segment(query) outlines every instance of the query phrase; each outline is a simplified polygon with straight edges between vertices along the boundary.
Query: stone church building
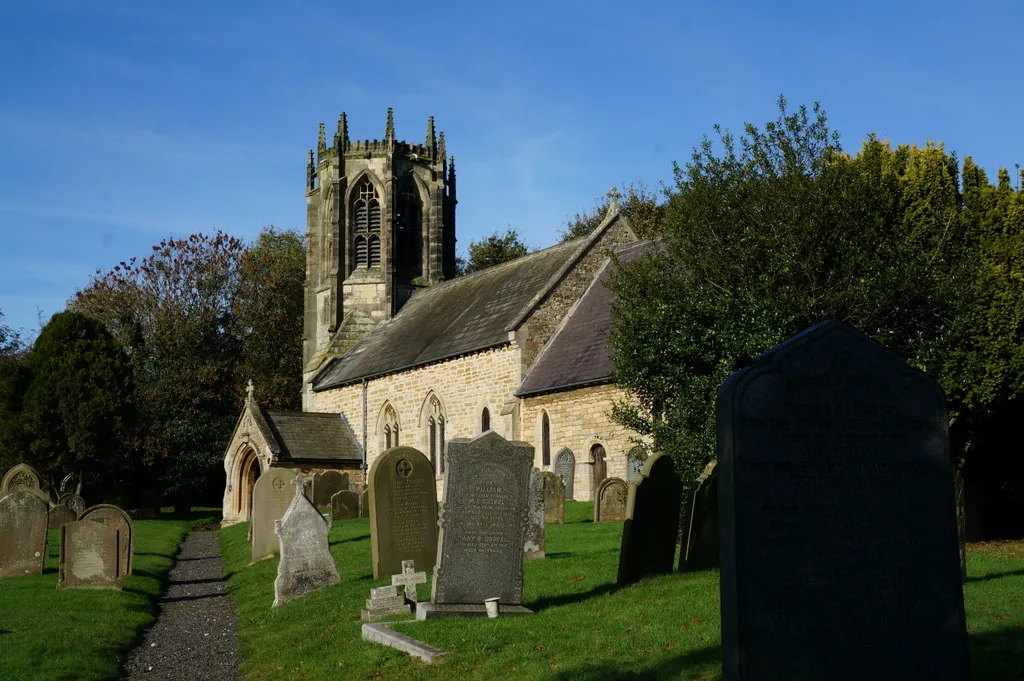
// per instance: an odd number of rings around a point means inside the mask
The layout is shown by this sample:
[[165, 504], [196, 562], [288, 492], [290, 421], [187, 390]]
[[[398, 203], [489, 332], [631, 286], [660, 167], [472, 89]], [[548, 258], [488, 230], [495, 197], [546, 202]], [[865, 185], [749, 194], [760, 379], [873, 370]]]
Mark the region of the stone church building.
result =
[[248, 520], [252, 486], [261, 470], [280, 466], [311, 471], [329, 469], [348, 471], [350, 482], [359, 482], [378, 455], [390, 447], [404, 444], [421, 450], [434, 464], [440, 492], [444, 472], [443, 447], [447, 438], [474, 437], [487, 430], [535, 446], [537, 468], [559, 472], [567, 482], [567, 498], [589, 500], [604, 477], [632, 478], [642, 451], [635, 436], [611, 419], [612, 405], [626, 397], [611, 381], [611, 357], [608, 341], [611, 295], [606, 284], [614, 268], [610, 252], [629, 262], [650, 245], [639, 241], [614, 201], [600, 226], [587, 235], [466, 276], [456, 277], [456, 175], [454, 158], [446, 153], [444, 134], [435, 134], [433, 117], [428, 120], [425, 142], [414, 144], [397, 140], [390, 108], [383, 140], [350, 141], [344, 112], [329, 147], [321, 123], [317, 150], [309, 152], [306, 179], [307, 226], [302, 413], [262, 410], [249, 395], [225, 455], [224, 522]]

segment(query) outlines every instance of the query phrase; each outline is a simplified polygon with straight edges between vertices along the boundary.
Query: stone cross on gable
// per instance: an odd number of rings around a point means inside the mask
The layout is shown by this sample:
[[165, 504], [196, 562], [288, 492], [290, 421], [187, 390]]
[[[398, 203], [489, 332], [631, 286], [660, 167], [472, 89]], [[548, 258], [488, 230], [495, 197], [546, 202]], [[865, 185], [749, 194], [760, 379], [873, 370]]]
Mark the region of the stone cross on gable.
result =
[[254, 399], [254, 386], [253, 381], [249, 378], [246, 388], [247, 398], [246, 398], [248, 402], [252, 402]]
[[414, 603], [418, 602], [417, 584], [422, 584], [426, 582], [426, 572], [415, 572], [414, 560], [406, 560], [402, 562], [402, 574], [392, 576], [392, 586], [404, 586], [406, 598]]

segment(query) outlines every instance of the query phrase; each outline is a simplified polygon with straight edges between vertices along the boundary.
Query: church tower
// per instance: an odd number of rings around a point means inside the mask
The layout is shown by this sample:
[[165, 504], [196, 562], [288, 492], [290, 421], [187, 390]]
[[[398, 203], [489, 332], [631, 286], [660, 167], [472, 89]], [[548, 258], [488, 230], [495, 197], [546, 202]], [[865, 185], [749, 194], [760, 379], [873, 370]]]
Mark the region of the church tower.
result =
[[331, 147], [327, 143], [324, 123], [320, 124], [317, 149], [309, 151], [306, 176], [307, 220], [307, 249], [304, 322], [304, 363], [307, 380], [328, 358], [343, 355], [363, 335], [378, 323], [393, 317], [417, 287], [430, 286], [455, 276], [455, 222], [456, 188], [454, 159], [446, 156], [444, 133], [436, 136], [433, 116], [428, 119], [425, 140], [421, 145], [395, 140], [393, 113], [389, 107], [383, 140], [350, 141], [346, 113], [341, 114]]

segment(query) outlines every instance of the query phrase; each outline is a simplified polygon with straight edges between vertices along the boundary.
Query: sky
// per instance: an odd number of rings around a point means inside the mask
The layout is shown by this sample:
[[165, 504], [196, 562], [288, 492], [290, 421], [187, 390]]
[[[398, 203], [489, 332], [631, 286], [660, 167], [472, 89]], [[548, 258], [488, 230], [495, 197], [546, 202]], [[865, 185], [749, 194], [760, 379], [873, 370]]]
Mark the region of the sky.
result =
[[569, 217], [592, 208], [610, 187], [639, 179], [653, 188], [672, 179], [672, 161], [682, 164], [716, 123], [739, 133], [745, 121], [759, 125], [777, 117], [776, 98], [784, 94], [792, 107], [821, 101], [846, 150], [855, 151], [869, 131], [900, 144], [938, 141], [990, 171], [1022, 162], [1020, 113], [1024, 108], [1019, 37], [1024, 29], [1024, 2], [1011, 2], [758, 0], [589, 2], [360, 2], [35, 0], [5, 5], [0, 30], [0, 304], [5, 324], [32, 334], [99, 270], [147, 253], [164, 238], [220, 229], [251, 242], [265, 225], [305, 230], [305, 165], [321, 121], [332, 131], [345, 110], [352, 139], [383, 138], [387, 107], [394, 107], [397, 138], [420, 144], [432, 114], [459, 171], [458, 248], [511, 225], [532, 248], [550, 246]]

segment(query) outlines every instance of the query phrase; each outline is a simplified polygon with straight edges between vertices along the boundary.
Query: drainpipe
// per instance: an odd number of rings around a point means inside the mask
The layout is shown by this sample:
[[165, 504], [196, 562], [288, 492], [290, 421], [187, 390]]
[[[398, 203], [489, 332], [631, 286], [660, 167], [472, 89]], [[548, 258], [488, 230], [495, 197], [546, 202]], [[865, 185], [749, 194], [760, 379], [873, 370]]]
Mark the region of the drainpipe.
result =
[[362, 381], [362, 461], [361, 466], [364, 489], [367, 483], [367, 381], [364, 377]]

